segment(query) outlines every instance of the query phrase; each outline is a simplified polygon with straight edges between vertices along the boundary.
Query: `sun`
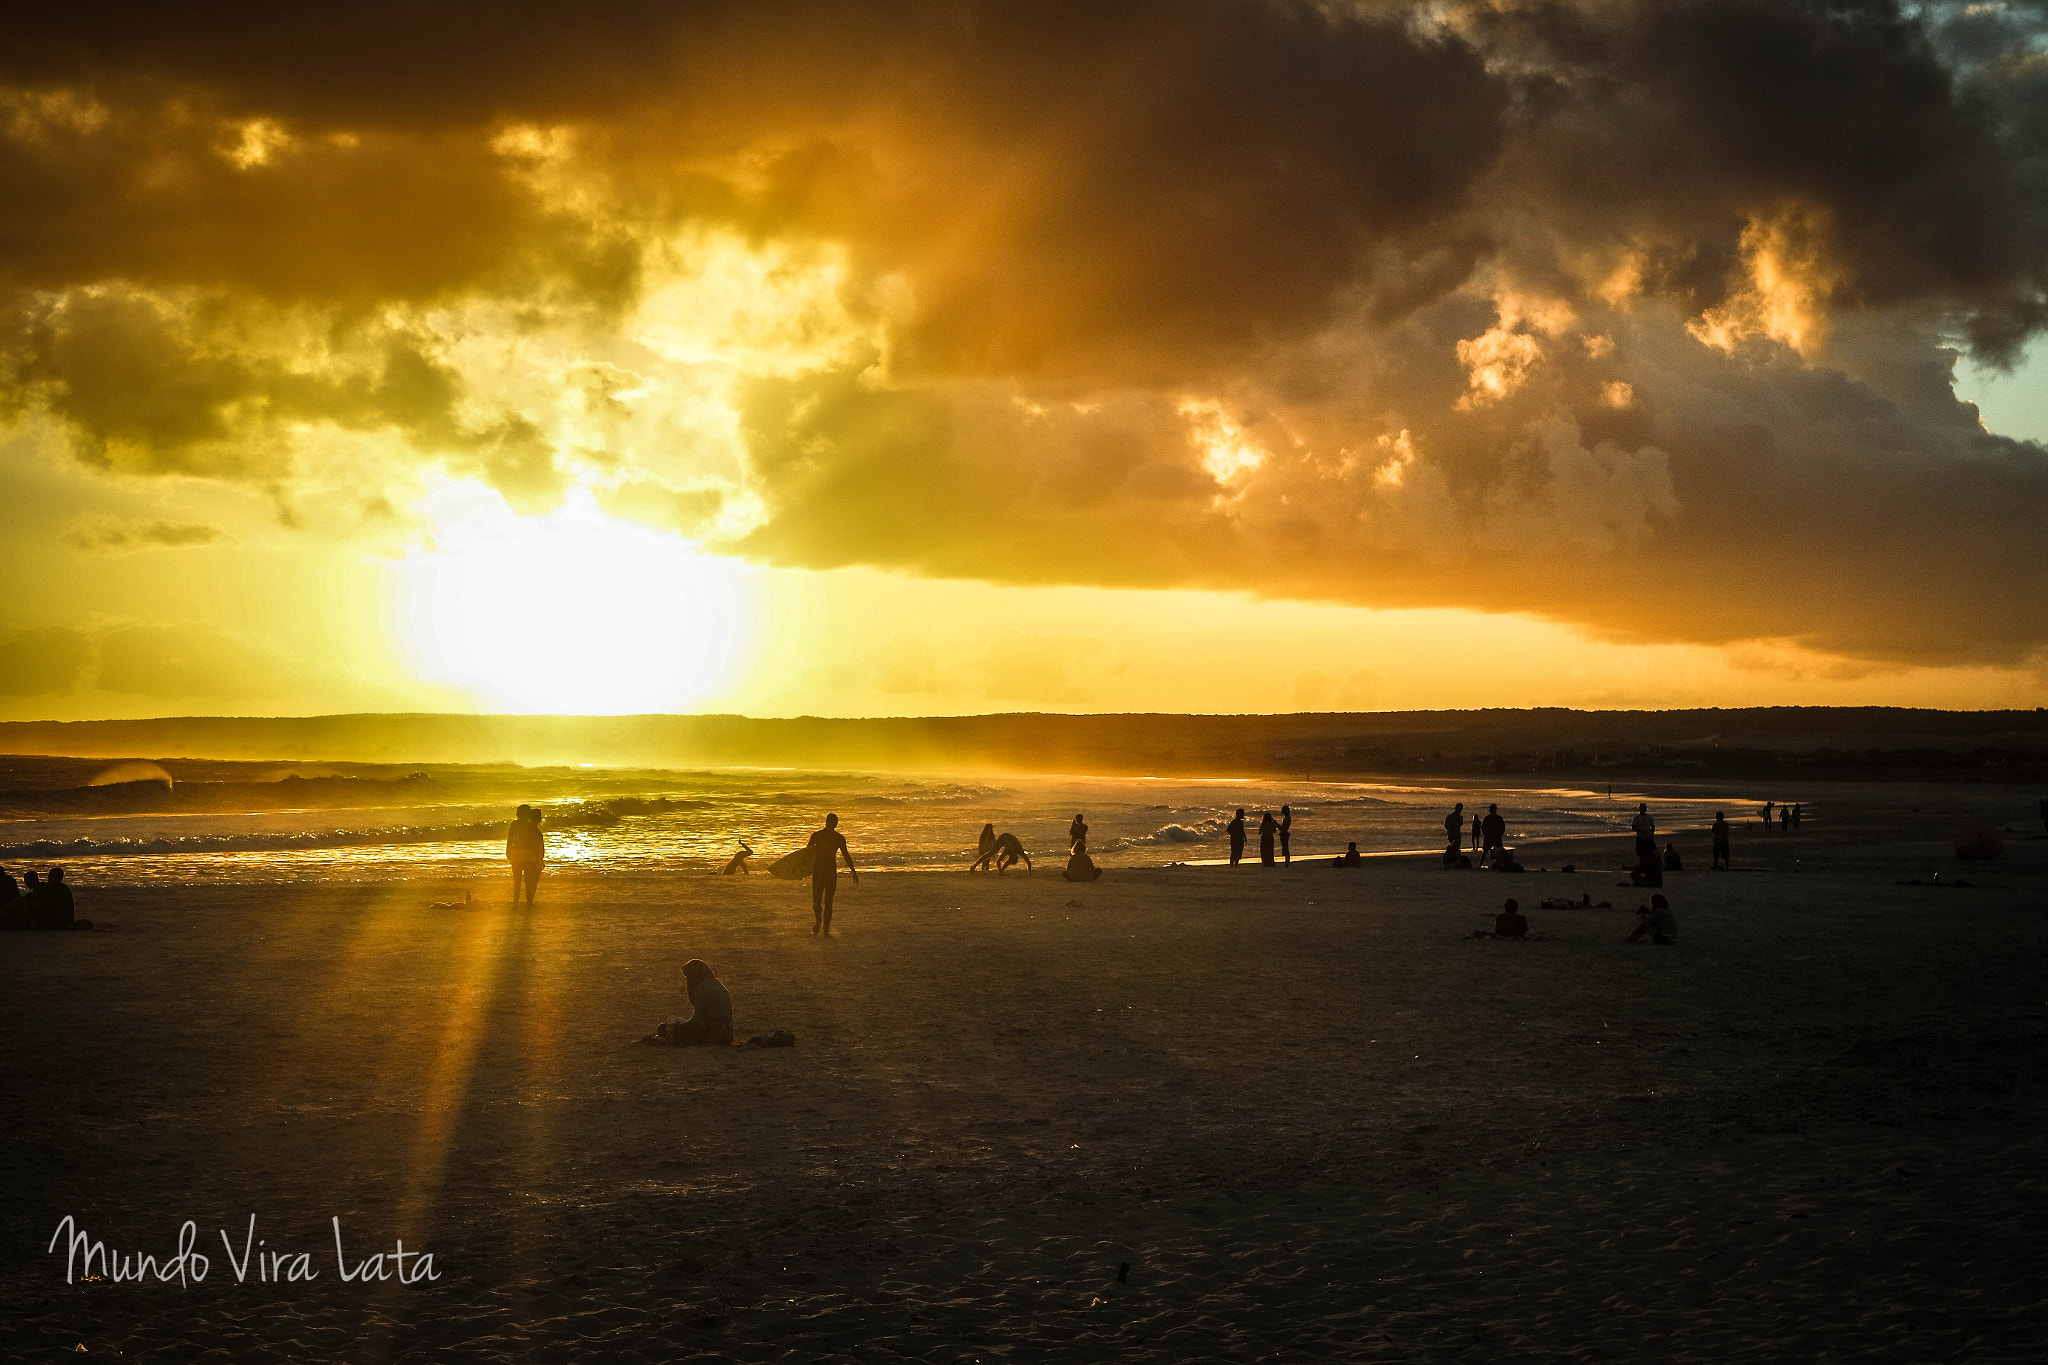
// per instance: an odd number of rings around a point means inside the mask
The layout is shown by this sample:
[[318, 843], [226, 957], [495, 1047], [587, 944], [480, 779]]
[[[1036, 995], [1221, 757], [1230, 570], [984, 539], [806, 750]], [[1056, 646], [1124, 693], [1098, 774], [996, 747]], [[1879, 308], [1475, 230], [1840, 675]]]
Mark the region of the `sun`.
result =
[[550, 714], [623, 714], [690, 709], [730, 689], [753, 649], [759, 595], [747, 566], [701, 553], [681, 536], [607, 515], [586, 490], [575, 491], [555, 513], [521, 518], [491, 492], [471, 485], [445, 488], [429, 499], [434, 546], [413, 551], [393, 566], [392, 627], [418, 679], [460, 689], [489, 711]]

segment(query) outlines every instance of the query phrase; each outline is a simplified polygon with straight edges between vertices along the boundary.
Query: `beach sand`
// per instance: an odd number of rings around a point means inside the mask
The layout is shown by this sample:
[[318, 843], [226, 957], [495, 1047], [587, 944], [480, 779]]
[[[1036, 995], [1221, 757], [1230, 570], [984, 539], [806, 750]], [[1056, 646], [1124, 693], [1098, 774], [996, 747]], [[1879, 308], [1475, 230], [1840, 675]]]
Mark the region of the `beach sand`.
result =
[[[2048, 1063], [2048, 840], [2019, 834], [1996, 864], [1956, 864], [1941, 830], [1776, 838], [1741, 831], [1737, 872], [1672, 875], [1678, 947], [1624, 946], [1644, 894], [1616, 886], [1620, 843], [1522, 851], [1528, 875], [1443, 871], [1427, 859], [1378, 859], [1366, 868], [1112, 870], [1100, 883], [929, 872], [842, 879], [837, 936], [811, 936], [807, 886], [753, 878], [552, 875], [529, 918], [490, 880], [472, 908], [429, 909], [464, 889], [442, 883], [92, 892], [79, 898], [103, 932], [0, 936], [5, 1182], [0, 1254], [4, 1359], [447, 1361], [1758, 1360], [2039, 1360], [2048, 1336]], [[625, 1044], [685, 1005], [678, 969], [692, 955], [712, 961], [734, 996], [739, 1035], [793, 1030], [795, 1049], [655, 1050]], [[212, 1265], [203, 1284], [70, 1283], [47, 1242], [66, 1213], [112, 1249], [170, 1257], [189, 1218]], [[433, 1283], [341, 1283], [329, 1219], [341, 1218], [351, 1264], [393, 1245], [434, 1254]], [[250, 1214], [266, 1250], [309, 1251], [316, 1281], [237, 1283], [218, 1230], [241, 1242]], [[1506, 895], [1518, 896], [1544, 942], [1472, 940]], [[1585, 891], [1612, 910], [1540, 911], [1538, 900]], [[1969, 889], [1895, 884], [1939, 872]]]

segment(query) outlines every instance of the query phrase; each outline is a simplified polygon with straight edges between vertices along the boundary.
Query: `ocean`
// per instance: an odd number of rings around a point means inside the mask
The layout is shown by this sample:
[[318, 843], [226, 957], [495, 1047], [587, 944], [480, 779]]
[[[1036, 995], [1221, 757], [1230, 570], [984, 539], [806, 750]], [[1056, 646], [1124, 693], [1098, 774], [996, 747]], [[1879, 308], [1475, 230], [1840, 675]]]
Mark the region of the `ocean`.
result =
[[[1460, 800], [1469, 815], [1497, 801], [1508, 824], [1508, 844], [1624, 832], [1638, 795], [1565, 786], [1498, 788], [1381, 782], [1061, 775], [953, 775], [734, 769], [708, 771], [470, 766], [408, 771], [401, 765], [193, 764], [200, 776], [125, 763], [89, 780], [62, 773], [0, 793], [0, 862], [13, 870], [61, 862], [73, 884], [136, 885], [475, 878], [502, 874], [506, 824], [521, 801], [541, 808], [554, 869], [617, 873], [714, 871], [746, 840], [758, 871], [802, 844], [832, 811], [863, 870], [966, 868], [973, 860], [982, 823], [1017, 835], [1034, 860], [1063, 866], [1071, 817], [1086, 815], [1091, 856], [1108, 867], [1214, 862], [1228, 858], [1227, 822], [1240, 806], [1248, 812], [1249, 856], [1256, 858], [1258, 815], [1291, 804], [1295, 858], [1333, 857], [1353, 840], [1366, 855], [1439, 851], [1445, 813]], [[1651, 804], [1661, 831], [1702, 830], [1719, 808], [1738, 821], [1754, 820], [1754, 802], [1722, 796], [1661, 796]]]

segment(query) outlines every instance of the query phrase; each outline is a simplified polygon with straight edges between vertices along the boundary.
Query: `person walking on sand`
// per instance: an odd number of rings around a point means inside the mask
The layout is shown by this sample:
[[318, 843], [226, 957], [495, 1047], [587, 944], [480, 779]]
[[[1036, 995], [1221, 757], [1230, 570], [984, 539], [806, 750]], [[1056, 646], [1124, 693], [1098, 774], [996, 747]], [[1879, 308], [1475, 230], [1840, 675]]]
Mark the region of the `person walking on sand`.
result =
[[518, 906], [523, 885], [527, 910], [532, 909], [545, 857], [545, 839], [541, 828], [542, 816], [532, 806], [523, 804], [517, 808], [507, 836], [506, 857], [511, 867], [513, 882], [513, 906]]
[[1230, 843], [1230, 859], [1229, 864], [1233, 869], [1240, 864], [1246, 842], [1245, 811], [1239, 807], [1234, 818], [1226, 827]]
[[1069, 835], [1071, 856], [1085, 856], [1088, 827], [1081, 813], [1076, 813], [1070, 826]]
[[1260, 828], [1260, 854], [1262, 865], [1269, 867], [1275, 866], [1276, 839], [1278, 824], [1269, 810], [1262, 813]]
[[1723, 812], [1717, 811], [1712, 828], [1712, 869], [1717, 870], [1730, 870], [1730, 828]]
[[1762, 823], [1767, 834], [1773, 830], [1773, 816], [1774, 802], [1766, 801], [1763, 806], [1762, 817]]
[[1799, 829], [1802, 823], [1803, 815], [1803, 803], [1794, 803], [1791, 807], [1791, 825], [1795, 831]]
[[1291, 865], [1291, 831], [1292, 815], [1290, 806], [1283, 804], [1281, 816], [1278, 826], [1278, 836], [1282, 861]]
[[830, 935], [836, 889], [838, 858], [842, 856], [857, 885], [859, 876], [843, 834], [839, 832], [837, 813], [828, 813], [823, 827], [812, 834], [807, 845], [812, 857], [811, 866], [812, 893], [814, 914], [814, 934]]

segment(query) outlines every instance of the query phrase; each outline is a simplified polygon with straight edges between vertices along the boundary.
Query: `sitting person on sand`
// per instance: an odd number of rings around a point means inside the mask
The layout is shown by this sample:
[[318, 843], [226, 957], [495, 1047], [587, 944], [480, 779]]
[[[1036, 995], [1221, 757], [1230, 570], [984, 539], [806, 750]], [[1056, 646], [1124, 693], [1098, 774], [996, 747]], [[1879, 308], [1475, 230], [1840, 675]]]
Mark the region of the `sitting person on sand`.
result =
[[1362, 859], [1357, 849], [1356, 842], [1347, 842], [1347, 850], [1343, 855], [1332, 860], [1332, 867], [1357, 867], [1362, 865]]
[[1636, 943], [1648, 935], [1654, 945], [1675, 945], [1677, 934], [1676, 919], [1665, 897], [1660, 894], [1652, 897], [1650, 906], [1638, 908], [1639, 924], [1625, 942]]
[[42, 880], [37, 872], [30, 870], [25, 873], [25, 893], [0, 911], [0, 928], [21, 930], [70, 929], [74, 927], [74, 902], [60, 866], [48, 869], [48, 881]]
[[1497, 937], [1521, 939], [1526, 937], [1529, 929], [1527, 918], [1520, 913], [1517, 900], [1510, 898], [1505, 901], [1503, 911], [1496, 916], [1494, 932]]
[[1667, 842], [1664, 846], [1662, 855], [1663, 871], [1683, 871], [1683, 866], [1681, 857], [1673, 844]]
[[740, 849], [720, 870], [719, 875], [749, 874], [750, 870], [746, 862], [755, 852], [741, 839]]
[[49, 868], [36, 919], [39, 928], [68, 930], [73, 927], [75, 916], [74, 902], [71, 890], [64, 880], [64, 870], [60, 865]]
[[1062, 874], [1064, 879], [1071, 882], [1089, 882], [1097, 879], [1102, 875], [1102, 871], [1085, 852], [1077, 850], [1071, 856], [1068, 864]]
[[733, 1041], [733, 1022], [731, 997], [708, 964], [700, 959], [692, 959], [684, 965], [683, 973], [694, 1012], [687, 1020], [674, 1015], [638, 1041], [642, 1045], [673, 1046], [731, 1045]]

